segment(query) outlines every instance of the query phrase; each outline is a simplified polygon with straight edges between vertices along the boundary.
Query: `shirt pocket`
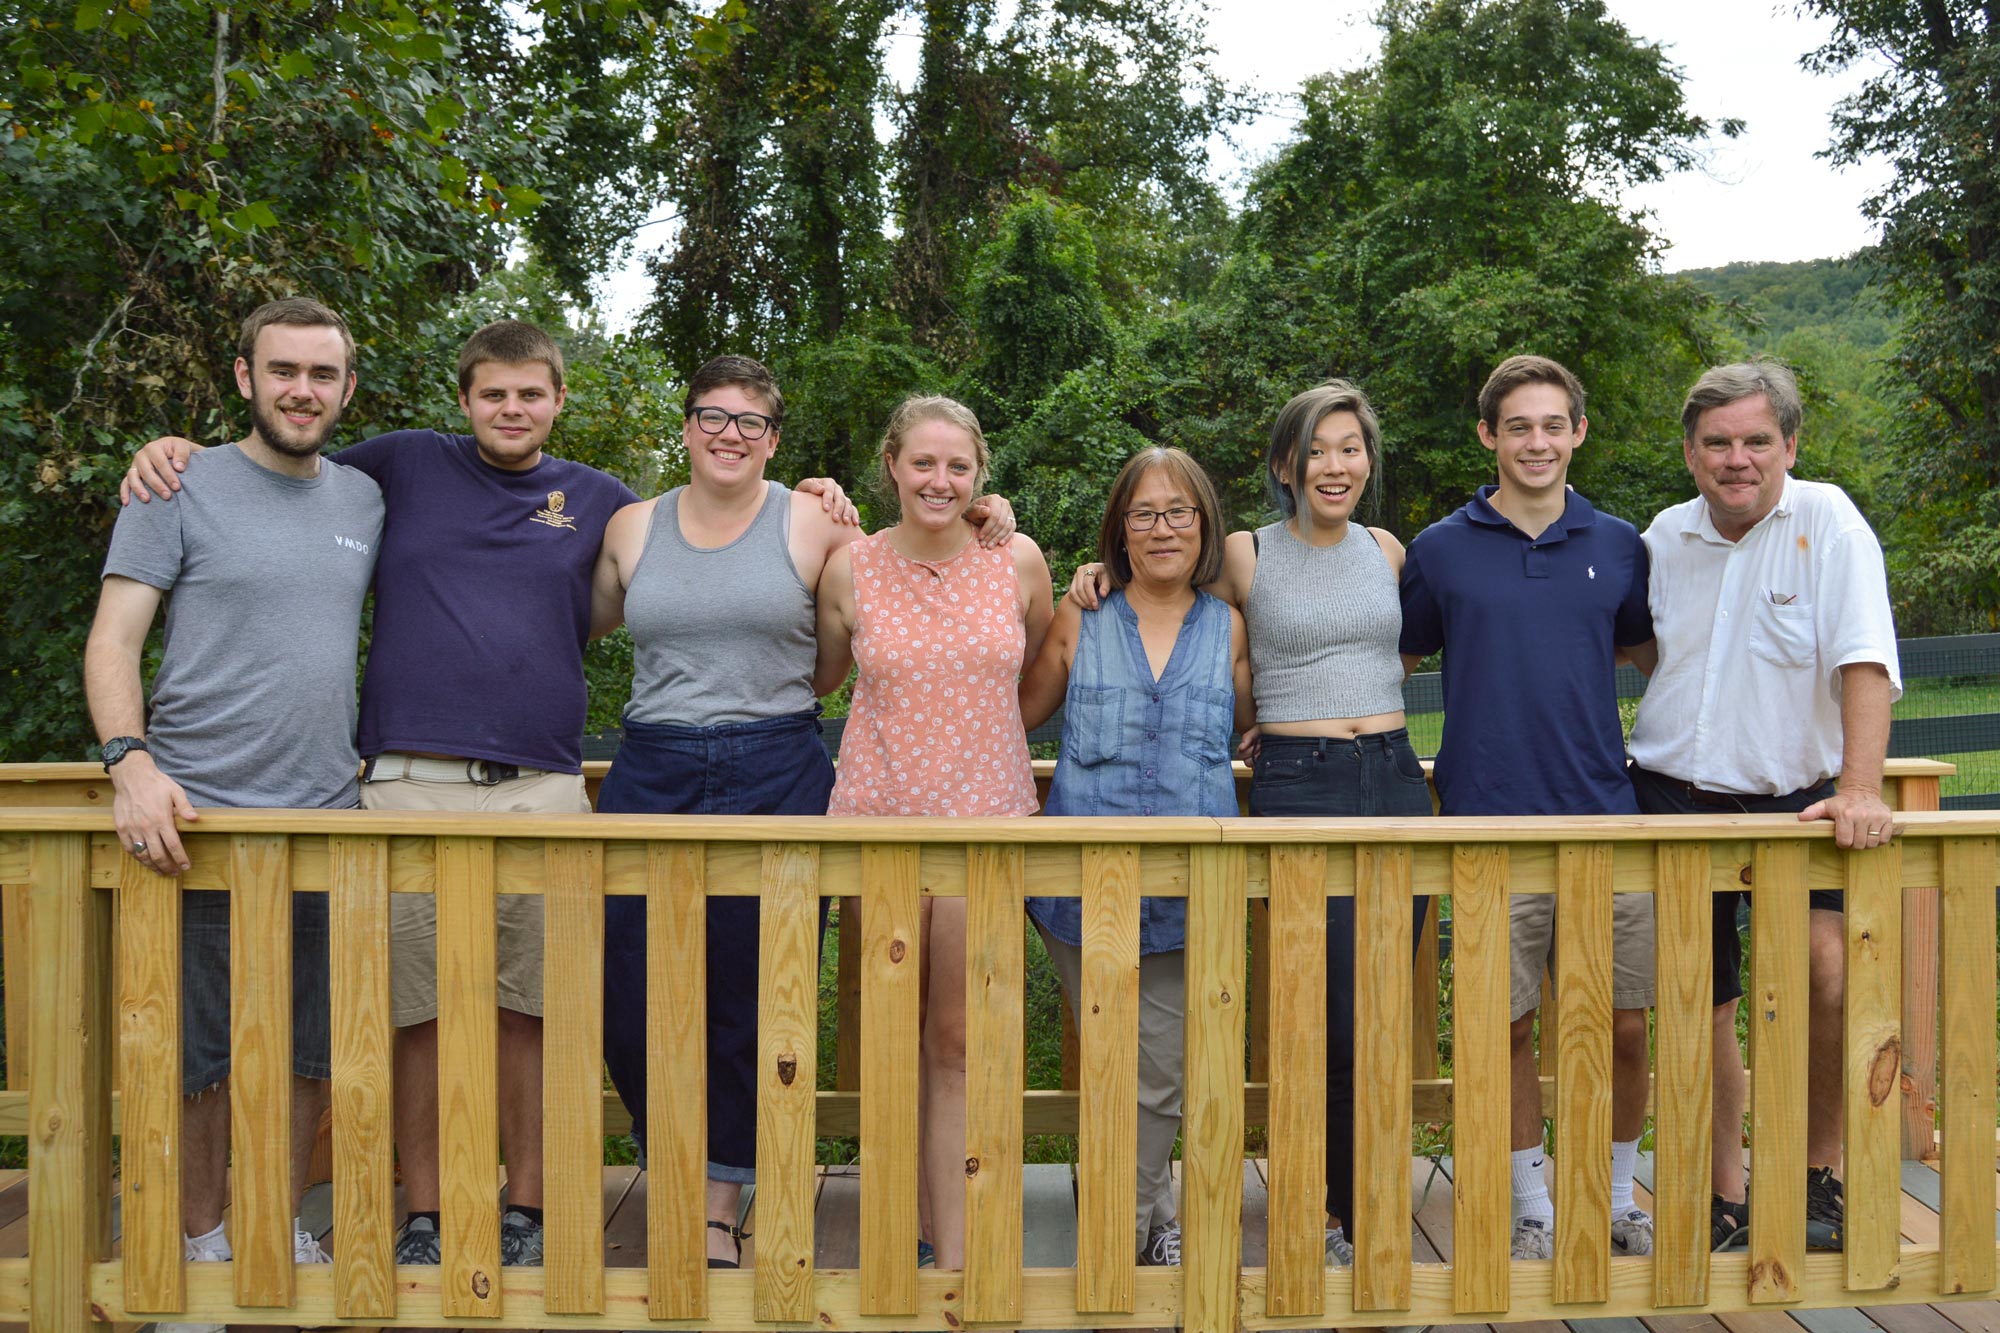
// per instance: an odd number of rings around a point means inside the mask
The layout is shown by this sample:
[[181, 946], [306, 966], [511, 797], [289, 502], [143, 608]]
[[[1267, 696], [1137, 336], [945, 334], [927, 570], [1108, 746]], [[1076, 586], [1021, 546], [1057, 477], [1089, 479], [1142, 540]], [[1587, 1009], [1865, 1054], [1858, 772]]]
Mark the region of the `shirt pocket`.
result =
[[1075, 686], [1070, 691], [1065, 706], [1063, 745], [1066, 755], [1082, 767], [1092, 767], [1119, 760], [1123, 740], [1125, 691], [1117, 687]]
[[1187, 691], [1181, 747], [1184, 755], [1199, 764], [1210, 765], [1225, 763], [1230, 759], [1228, 745], [1233, 723], [1235, 697], [1232, 690], [1196, 686]]
[[1757, 603], [1748, 644], [1750, 651], [1758, 657], [1780, 666], [1794, 668], [1812, 665], [1818, 656], [1813, 607], [1799, 603], [1780, 605], [1764, 600]]

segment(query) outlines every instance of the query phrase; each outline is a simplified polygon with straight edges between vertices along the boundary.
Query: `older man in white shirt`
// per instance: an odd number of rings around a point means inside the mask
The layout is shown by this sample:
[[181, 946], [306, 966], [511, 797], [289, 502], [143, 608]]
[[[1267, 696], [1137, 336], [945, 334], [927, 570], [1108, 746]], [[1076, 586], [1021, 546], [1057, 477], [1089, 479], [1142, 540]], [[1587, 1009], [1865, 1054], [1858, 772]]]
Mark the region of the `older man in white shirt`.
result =
[[[1877, 847], [1899, 832], [1881, 791], [1892, 704], [1902, 691], [1882, 548], [1852, 501], [1836, 486], [1791, 478], [1802, 409], [1795, 378], [1783, 364], [1762, 361], [1711, 368], [1694, 385], [1683, 407], [1684, 454], [1700, 496], [1660, 513], [1643, 536], [1652, 560], [1649, 592], [1659, 655], [1631, 737], [1632, 778], [1641, 808], [1649, 813], [1797, 811], [1801, 820], [1831, 819], [1841, 847]], [[1807, 1145], [1807, 1242], [1812, 1248], [1839, 1249], [1844, 1228], [1844, 1201], [1838, 1177], [1844, 1110], [1841, 1081], [1844, 933], [1838, 891], [1811, 893], [1811, 993]], [[1734, 1049], [1742, 953], [1737, 929], [1738, 893], [1722, 892], [1714, 901], [1714, 1115], [1712, 1241], [1717, 1250], [1747, 1246], [1748, 1212], [1740, 1138], [1747, 1091], [1740, 1059], [1720, 1058]]]

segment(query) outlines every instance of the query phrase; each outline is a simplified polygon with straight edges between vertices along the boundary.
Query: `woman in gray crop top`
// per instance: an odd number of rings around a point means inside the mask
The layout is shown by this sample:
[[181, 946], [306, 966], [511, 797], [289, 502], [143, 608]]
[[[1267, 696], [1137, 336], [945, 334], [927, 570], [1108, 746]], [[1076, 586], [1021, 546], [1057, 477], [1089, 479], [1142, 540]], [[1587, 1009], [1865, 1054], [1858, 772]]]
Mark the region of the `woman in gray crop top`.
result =
[[[1421, 817], [1434, 813], [1426, 780], [1404, 725], [1398, 584], [1405, 551], [1393, 534], [1352, 520], [1380, 457], [1380, 430], [1373, 409], [1360, 388], [1334, 379], [1289, 400], [1273, 425], [1265, 466], [1281, 521], [1226, 538], [1222, 575], [1205, 590], [1242, 610], [1247, 623], [1258, 726], [1248, 810], [1252, 816]], [[1328, 899], [1327, 1070], [1327, 1260], [1341, 1267], [1352, 1263], [1353, 1178], [1354, 920], [1352, 898]], [[1095, 566], [1084, 567], [1071, 589], [1087, 605], [1095, 605]], [[1414, 901], [1413, 946], [1429, 902], [1421, 896]]]

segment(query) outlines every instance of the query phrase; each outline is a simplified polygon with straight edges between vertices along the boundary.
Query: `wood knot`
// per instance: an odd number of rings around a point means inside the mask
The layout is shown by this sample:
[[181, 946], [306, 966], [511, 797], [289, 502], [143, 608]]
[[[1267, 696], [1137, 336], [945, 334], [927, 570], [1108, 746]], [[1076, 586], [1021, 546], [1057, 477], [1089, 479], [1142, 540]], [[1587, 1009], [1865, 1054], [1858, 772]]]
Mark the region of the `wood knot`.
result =
[[961, 1327], [961, 1322], [954, 1312], [946, 1309], [943, 1313], [943, 1317], [948, 1327], [955, 1329]]
[[1882, 1107], [1897, 1089], [1901, 1079], [1900, 1060], [1901, 1054], [1899, 1037], [1891, 1037], [1884, 1040], [1870, 1059], [1868, 1070], [1868, 1093], [1871, 1106]]
[[796, 1055], [791, 1053], [787, 1053], [777, 1056], [776, 1066], [778, 1077], [781, 1084], [787, 1087], [791, 1086], [796, 1077], [798, 1063]]
[[980, 1160], [975, 1156], [969, 1156], [965, 1162], [965, 1175], [969, 1178], [976, 1176], [980, 1168]]
[[1093, 1004], [1091, 1008], [1091, 1013], [1094, 1015], [1101, 1013], [1100, 1006]]
[[1740, 882], [1745, 885], [1752, 885], [1754, 878], [1752, 864], [1746, 863], [1740, 868], [1738, 877]]
[[491, 1282], [489, 1276], [482, 1270], [475, 1270], [471, 1276], [470, 1286], [473, 1294], [477, 1299], [484, 1300], [489, 1296], [491, 1289]]
[[907, 952], [905, 942], [899, 939], [891, 942], [888, 952], [889, 959], [893, 963], [899, 963], [904, 960]]

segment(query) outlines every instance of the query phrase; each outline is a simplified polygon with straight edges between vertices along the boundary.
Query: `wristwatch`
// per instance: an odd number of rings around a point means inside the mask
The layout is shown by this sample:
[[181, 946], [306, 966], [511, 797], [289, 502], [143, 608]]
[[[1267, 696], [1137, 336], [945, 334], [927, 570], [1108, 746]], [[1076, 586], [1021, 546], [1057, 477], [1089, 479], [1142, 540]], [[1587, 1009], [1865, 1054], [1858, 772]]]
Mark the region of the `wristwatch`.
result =
[[107, 773], [130, 753], [134, 751], [146, 751], [148, 747], [142, 738], [133, 736], [122, 736], [107, 739], [101, 746], [103, 767]]

